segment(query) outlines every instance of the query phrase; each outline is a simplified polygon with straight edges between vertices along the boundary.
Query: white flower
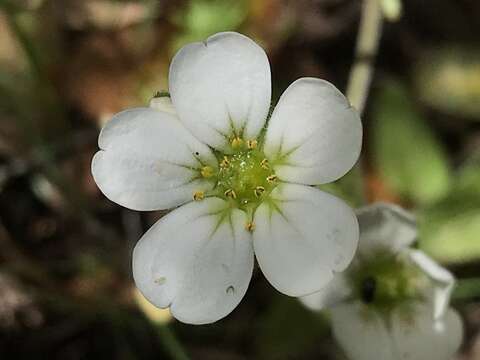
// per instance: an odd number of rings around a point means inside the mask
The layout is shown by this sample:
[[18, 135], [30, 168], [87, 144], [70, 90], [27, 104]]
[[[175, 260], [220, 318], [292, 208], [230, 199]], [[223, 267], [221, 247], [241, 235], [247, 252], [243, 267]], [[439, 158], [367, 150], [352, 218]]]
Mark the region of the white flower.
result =
[[316, 78], [302, 78], [291, 84], [281, 97], [265, 129], [271, 98], [270, 68], [265, 52], [250, 39], [237, 33], [227, 32], [214, 35], [205, 41], [187, 45], [176, 54], [170, 67], [169, 81], [171, 104], [156, 100], [152, 108], [129, 109], [118, 114], [102, 129], [99, 139], [100, 150], [92, 160], [92, 172], [98, 186], [108, 198], [128, 208], [145, 211], [178, 207], [156, 223], [137, 244], [133, 256], [133, 275], [137, 286], [149, 301], [160, 308], [169, 307], [174, 317], [184, 322], [197, 324], [214, 322], [231, 312], [245, 294], [254, 267], [254, 253], [265, 276], [279, 291], [292, 296], [306, 295], [322, 289], [336, 273], [344, 270], [352, 259], [358, 243], [358, 225], [354, 212], [343, 202], [335, 197], [310, 186], [330, 182], [344, 175], [356, 163], [361, 147], [361, 120], [344, 96], [330, 83]]
[[450, 272], [440, 266], [422, 252], [410, 247], [418, 237], [413, 217], [397, 206], [382, 204], [375, 204], [358, 210], [360, 230], [359, 248], [356, 256], [347, 270], [341, 274], [336, 275], [334, 280], [320, 292], [301, 298], [302, 302], [311, 309], [318, 310], [326, 308], [330, 310], [334, 335], [351, 360], [369, 360], [373, 359], [390, 360], [450, 360], [459, 347], [463, 336], [463, 327], [459, 316], [456, 311], [448, 307], [450, 296], [454, 283], [454, 278]]

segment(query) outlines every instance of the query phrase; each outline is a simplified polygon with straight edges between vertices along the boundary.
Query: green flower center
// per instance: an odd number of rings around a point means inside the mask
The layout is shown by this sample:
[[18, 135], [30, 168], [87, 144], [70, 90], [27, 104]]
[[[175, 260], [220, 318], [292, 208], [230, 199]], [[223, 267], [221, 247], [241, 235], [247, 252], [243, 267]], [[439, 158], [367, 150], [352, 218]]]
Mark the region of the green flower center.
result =
[[362, 259], [353, 265], [352, 271], [348, 272], [349, 280], [357, 298], [370, 307], [381, 312], [389, 312], [398, 306], [410, 304], [413, 300], [418, 300], [422, 298], [422, 294], [421, 290], [424, 284], [425, 278], [421, 271], [403, 256], [396, 254], [392, 254], [388, 250], [380, 249], [369, 256], [368, 259]]
[[228, 153], [216, 153], [218, 161], [218, 166], [216, 170], [211, 166], [206, 165], [199, 169], [199, 176], [210, 181], [214, 184], [213, 190], [206, 193], [203, 191], [196, 191], [193, 195], [194, 201], [201, 201], [207, 196], [214, 196], [219, 197], [227, 201], [230, 205], [229, 209], [236, 208], [243, 210], [247, 213], [249, 219], [245, 226], [247, 230], [253, 231], [255, 227], [253, 220], [253, 215], [256, 209], [264, 200], [268, 198], [273, 189], [277, 186], [278, 180], [261, 147], [256, 140], [251, 140], [245, 141], [239, 137], [235, 137], [230, 140], [230, 147]]
[[257, 148], [257, 141], [242, 142], [244, 141], [237, 138], [232, 141], [232, 145], [233, 153], [221, 156], [219, 160], [218, 173], [215, 175], [217, 195], [232, 203], [236, 207], [245, 210], [255, 209], [263, 200], [275, 187], [277, 183], [277, 178], [262, 150]]

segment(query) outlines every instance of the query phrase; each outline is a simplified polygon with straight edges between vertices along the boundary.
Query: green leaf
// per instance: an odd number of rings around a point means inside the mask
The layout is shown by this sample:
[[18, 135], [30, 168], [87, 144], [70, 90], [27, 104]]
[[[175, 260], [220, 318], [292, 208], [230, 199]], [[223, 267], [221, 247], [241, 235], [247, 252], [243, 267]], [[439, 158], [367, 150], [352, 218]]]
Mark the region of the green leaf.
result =
[[384, 86], [375, 100], [372, 153], [374, 162], [382, 178], [389, 188], [407, 199], [423, 205], [432, 203], [441, 198], [448, 192], [451, 181], [448, 162], [444, 148], [414, 105], [406, 89], [396, 82], [388, 82]]
[[351, 206], [355, 208], [360, 206], [365, 205], [364, 185], [360, 161], [344, 176], [334, 182], [317, 186], [321, 190], [332, 194], [346, 201]]
[[454, 186], [455, 191], [475, 193], [477, 197], [480, 196], [480, 154], [476, 154], [470, 159], [460, 168], [456, 177], [455, 188]]
[[427, 215], [422, 226], [420, 226], [420, 232], [421, 236], [420, 247], [434, 258], [442, 262], [457, 263], [468, 262], [480, 258], [480, 243], [479, 239], [480, 229], [480, 211], [478, 208], [473, 210], [452, 214], [448, 210], [440, 214]]
[[183, 33], [175, 38], [173, 46], [174, 51], [189, 42], [202, 41], [212, 34], [223, 31], [230, 31], [236, 29], [245, 19], [247, 15], [247, 8], [245, 0], [193, 0], [189, 2], [187, 7], [182, 9], [173, 15], [172, 21], [183, 28]]
[[457, 172], [451, 192], [444, 199], [422, 211], [419, 217], [420, 243], [421, 248], [440, 261], [459, 263], [480, 259], [480, 159], [471, 159], [462, 166]]

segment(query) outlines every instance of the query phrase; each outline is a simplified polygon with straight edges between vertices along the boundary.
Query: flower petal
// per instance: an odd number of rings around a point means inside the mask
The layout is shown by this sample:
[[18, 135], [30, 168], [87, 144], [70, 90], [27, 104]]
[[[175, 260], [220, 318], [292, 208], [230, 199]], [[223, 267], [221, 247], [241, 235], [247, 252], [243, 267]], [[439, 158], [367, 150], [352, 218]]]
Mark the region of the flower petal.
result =
[[173, 115], [148, 108], [137, 108], [124, 111], [114, 116], [101, 131], [99, 138], [100, 151], [96, 153], [92, 161], [92, 174], [97, 184], [106, 197], [123, 206], [136, 210], [154, 210], [170, 208], [191, 200], [195, 191], [204, 191], [211, 188], [212, 184], [198, 177], [198, 170], [204, 163], [216, 168], [217, 160], [209, 148], [194, 138]]
[[351, 304], [345, 304], [331, 309], [333, 331], [336, 338], [346, 353], [350, 360], [369, 360], [373, 359], [392, 360], [402, 359], [407, 360], [424, 360], [429, 359], [450, 360], [459, 347], [462, 340], [463, 330], [461, 321], [457, 313], [450, 309], [443, 320], [439, 322], [433, 319], [431, 310], [428, 305], [420, 304], [413, 305], [412, 313], [405, 313], [405, 309], [400, 308], [394, 311], [390, 319], [384, 317], [359, 302]]
[[312, 185], [330, 182], [339, 178], [351, 169], [357, 160], [360, 153], [362, 140], [362, 125], [358, 114], [350, 105], [348, 101], [335, 86], [326, 81], [314, 78], [301, 78], [290, 85], [282, 95], [273, 113], [267, 129], [264, 152], [272, 163], [278, 176], [285, 181]]
[[344, 301], [352, 294], [352, 290], [349, 285], [347, 280], [343, 274], [335, 274], [331, 282], [327, 284], [325, 288], [319, 291], [309, 295], [298, 298], [304, 305], [312, 310], [318, 311], [332, 306]]
[[270, 200], [260, 205], [254, 216], [256, 228], [253, 234], [255, 252], [259, 265], [266, 277], [275, 288], [281, 292], [291, 296], [304, 296], [323, 289], [332, 279], [335, 272], [343, 271], [350, 264], [357, 246], [359, 232], [357, 220], [352, 210], [341, 200], [329, 194], [307, 186], [291, 184], [280, 184], [272, 191]]
[[232, 32], [223, 32], [211, 36], [204, 42], [196, 42], [183, 47], [175, 56], [170, 66], [169, 83], [171, 98], [181, 120], [197, 137], [211, 146], [218, 149], [224, 149], [229, 137], [235, 132], [248, 140], [257, 137], [265, 123], [269, 111], [271, 91], [270, 66], [265, 52], [254, 42], [246, 36]]
[[413, 216], [398, 206], [392, 204], [380, 203], [376, 203], [361, 208], [356, 211], [360, 227], [360, 231], [359, 254], [367, 256], [373, 253], [375, 249], [382, 248], [390, 250], [393, 254], [408, 247], [414, 243], [417, 237], [417, 229], [415, 220]]
[[348, 303], [337, 306], [331, 308], [331, 314], [332, 328], [335, 338], [343, 349], [350, 360], [370, 360], [374, 359], [389, 360], [398, 360], [393, 351], [391, 338], [386, 325], [382, 317], [359, 302], [350, 304]]
[[423, 270], [425, 274], [433, 281], [432, 288], [428, 291], [433, 303], [433, 310], [434, 318], [438, 319], [444, 315], [448, 308], [450, 298], [455, 282], [454, 276], [446, 269], [442, 267], [420, 250], [412, 249], [408, 251], [411, 260], [419, 267]]
[[230, 313], [242, 299], [247, 289], [253, 271], [253, 251], [250, 233], [245, 230], [246, 215], [238, 209], [231, 210], [226, 202], [217, 198], [207, 198], [200, 202], [193, 202], [182, 206], [162, 218], [145, 234], [135, 247], [133, 255], [133, 274], [136, 285], [147, 299], [155, 305], [162, 308], [169, 306], [174, 317], [185, 323], [200, 324], [215, 322]]
[[458, 349], [461, 344], [463, 336], [463, 328], [461, 320], [456, 311], [449, 309], [442, 320], [434, 320], [430, 306], [422, 304], [420, 304], [415, 307], [413, 316], [407, 318], [399, 311], [394, 313], [391, 320], [393, 341], [398, 359], [413, 360], [423, 360], [427, 359], [444, 360], [450, 360]]

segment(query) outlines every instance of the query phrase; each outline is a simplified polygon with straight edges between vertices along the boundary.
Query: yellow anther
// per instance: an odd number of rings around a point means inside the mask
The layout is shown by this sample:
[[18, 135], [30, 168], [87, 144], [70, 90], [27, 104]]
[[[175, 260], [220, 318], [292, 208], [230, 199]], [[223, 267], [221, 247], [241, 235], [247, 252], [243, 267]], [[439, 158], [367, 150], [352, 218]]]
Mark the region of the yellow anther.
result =
[[204, 199], [205, 195], [204, 191], [196, 191], [193, 196], [193, 199], [196, 201], [200, 201]]
[[201, 174], [204, 178], [208, 178], [212, 176], [213, 176], [214, 172], [213, 168], [209, 166], [203, 166], [201, 170]]
[[248, 140], [247, 143], [247, 148], [250, 149], [255, 149], [257, 146], [258, 145], [257, 140]]
[[234, 137], [232, 141], [231, 139], [231, 145], [233, 149], [237, 149], [238, 148], [243, 144], [243, 140], [239, 137], [235, 137], [235, 139]]
[[247, 231], [252, 232], [255, 230], [255, 224], [252, 222], [247, 222], [245, 226], [245, 227]]
[[267, 182], [271, 184], [277, 181], [278, 177], [274, 174], [271, 175], [266, 178]]
[[231, 197], [229, 198], [236, 199], [237, 197], [235, 191], [233, 189], [230, 189], [226, 190], [224, 194], [227, 197]]
[[260, 162], [260, 166], [264, 169], [266, 170], [270, 169], [269, 163], [267, 159], [266, 158], [264, 159]]
[[230, 162], [227, 156], [224, 156], [223, 160], [220, 163], [220, 167], [225, 168], [229, 166], [230, 164]]
[[266, 189], [262, 186], [258, 186], [254, 189], [254, 193], [257, 198], [260, 198], [264, 192], [265, 190]]

